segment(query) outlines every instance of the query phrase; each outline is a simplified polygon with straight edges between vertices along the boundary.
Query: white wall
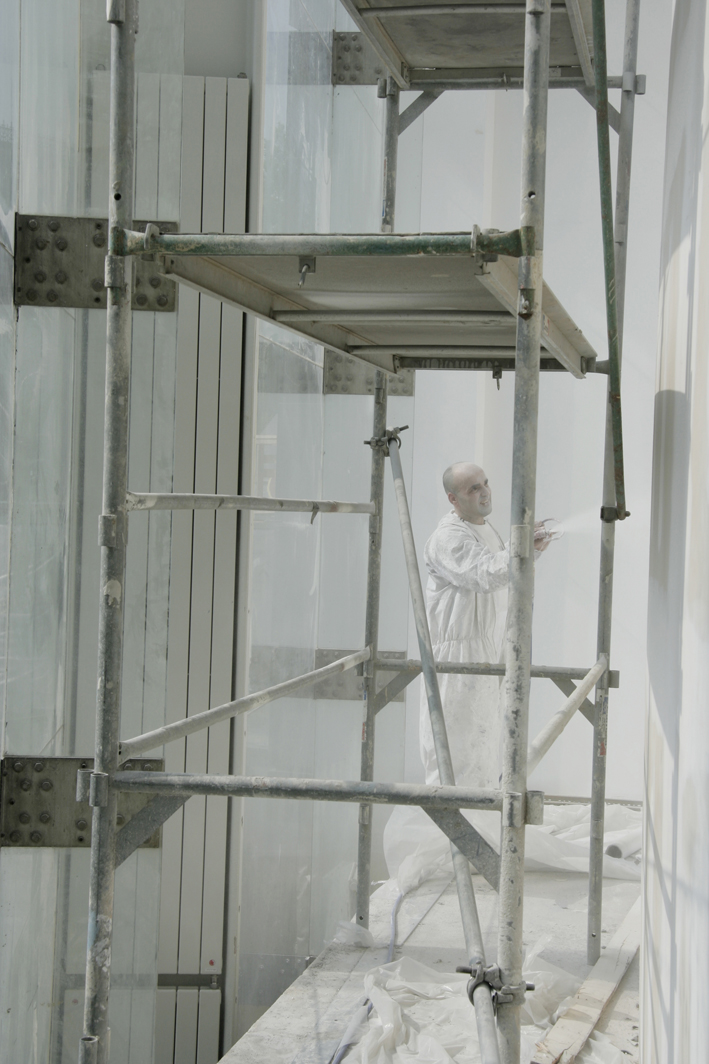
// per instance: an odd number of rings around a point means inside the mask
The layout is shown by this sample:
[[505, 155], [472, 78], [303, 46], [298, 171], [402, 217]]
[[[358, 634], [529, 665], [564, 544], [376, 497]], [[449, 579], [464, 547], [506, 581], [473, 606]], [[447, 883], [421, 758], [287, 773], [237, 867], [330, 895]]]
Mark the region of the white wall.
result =
[[[629, 237], [623, 397], [627, 493], [632, 517], [618, 528], [614, 601], [613, 667], [621, 670], [621, 690], [612, 693], [608, 753], [608, 796], [639, 799], [642, 792], [642, 741], [645, 698], [645, 635], [657, 288], [660, 248], [659, 221], [670, 8], [663, 0], [647, 0], [642, 6], [638, 70], [648, 75], [647, 95], [637, 99]], [[542, 378], [540, 405], [537, 516], [576, 519], [577, 529], [552, 547], [538, 566], [535, 610], [534, 661], [540, 664], [590, 666], [595, 659], [599, 539], [605, 378], [589, 376], [585, 382], [551, 373]], [[420, 229], [469, 229], [473, 223], [505, 229], [518, 226], [521, 128], [521, 92], [444, 95], [402, 139], [402, 190], [417, 160], [421, 168]], [[594, 110], [577, 93], [558, 91], [550, 93], [546, 211], [545, 278], [603, 359], [607, 356]], [[467, 459], [483, 463], [494, 490], [493, 521], [506, 537], [509, 527], [513, 378], [505, 374], [499, 392], [487, 373], [417, 373], [413, 508], [419, 552], [447, 506], [439, 476], [451, 461]], [[590, 795], [590, 727], [579, 714], [531, 780], [548, 793]], [[564, 697], [547, 681], [534, 681], [530, 732], [534, 734]], [[625, 3], [608, 3], [609, 72], [621, 71]], [[417, 691], [410, 694], [407, 772], [414, 778], [420, 770], [417, 752]], [[407, 214], [398, 220], [397, 229], [413, 224], [410, 193], [402, 191]], [[618, 138], [611, 132], [613, 152]]]
[[707, 701], [709, 622], [709, 575], [706, 550], [709, 515], [707, 484], [709, 385], [707, 377], [707, 296], [709, 292], [709, 230], [706, 217], [709, 174], [706, 155], [709, 52], [706, 3], [701, 0], [677, 0], [672, 32], [662, 231], [662, 267], [660, 289], [660, 347], [656, 386], [648, 632], [649, 684], [645, 857], [646, 891], [641, 1056], [645, 1063], [675, 1064], [708, 1059], [709, 1021], [703, 995], [709, 974], [709, 907], [708, 903], [709, 861], [706, 827], [709, 793]]

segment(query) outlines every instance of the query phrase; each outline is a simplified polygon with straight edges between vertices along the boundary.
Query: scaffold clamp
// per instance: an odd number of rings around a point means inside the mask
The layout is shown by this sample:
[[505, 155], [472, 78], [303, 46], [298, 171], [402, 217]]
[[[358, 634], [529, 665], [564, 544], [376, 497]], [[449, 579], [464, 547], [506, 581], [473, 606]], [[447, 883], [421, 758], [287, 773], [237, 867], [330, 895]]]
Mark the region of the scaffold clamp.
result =
[[493, 1008], [497, 1008], [499, 1005], [512, 1004], [518, 1005], [524, 1003], [524, 993], [535, 990], [535, 984], [526, 981], [516, 986], [511, 986], [503, 983], [500, 969], [498, 965], [485, 965], [481, 963], [476, 966], [460, 966], [456, 968], [456, 972], [472, 975], [466, 988], [470, 1003], [474, 1004], [473, 996], [477, 987], [484, 983], [488, 984], [492, 991]]

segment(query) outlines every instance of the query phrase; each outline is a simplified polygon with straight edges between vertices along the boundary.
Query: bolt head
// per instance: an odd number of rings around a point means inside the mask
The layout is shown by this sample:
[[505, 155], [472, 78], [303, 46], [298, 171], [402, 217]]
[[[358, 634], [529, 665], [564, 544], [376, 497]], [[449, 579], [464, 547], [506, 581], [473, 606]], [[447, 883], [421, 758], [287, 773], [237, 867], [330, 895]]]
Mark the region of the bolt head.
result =
[[122, 813], [118, 813], [116, 818], [116, 822], [118, 825], [122, 825], [125, 821], [125, 817]]
[[87, 821], [83, 818], [79, 818], [75, 823], [78, 830], [82, 831], [86, 829], [87, 825]]
[[106, 243], [106, 234], [98, 230], [93, 237], [93, 244], [97, 247], [104, 247]]
[[50, 823], [51, 818], [50, 813], [44, 810], [39, 816], [40, 821], [44, 824]]
[[28, 227], [33, 231], [37, 230], [39, 224], [37, 220], [35, 219], [30, 219], [28, 223]]
[[168, 302], [167, 296], [163, 294], [160, 294], [157, 299], [157, 304], [162, 307], [166, 306]]
[[161, 284], [161, 278], [158, 276], [152, 276], [149, 280], [149, 284], [154, 288], [158, 288]]
[[44, 767], [44, 762], [38, 761], [33, 764], [34, 771], [39, 772], [43, 771]]
[[58, 297], [58, 293], [54, 289], [50, 289], [47, 293], [47, 299], [51, 302], [57, 301]]
[[136, 303], [140, 306], [145, 306], [148, 301], [147, 295], [140, 293], [136, 298]]
[[20, 831], [12, 831], [10, 834], [10, 841], [14, 843], [19, 843], [22, 837]]
[[58, 284], [63, 284], [67, 281], [68, 277], [65, 272], [60, 270], [55, 274], [55, 279]]
[[102, 290], [104, 286], [103, 282], [100, 278], [96, 278], [92, 280], [91, 286], [94, 291], [99, 292]]
[[20, 813], [19, 818], [20, 823], [24, 824], [28, 824], [31, 818], [29, 813], [25, 811]]
[[35, 279], [38, 283], [42, 283], [46, 280], [47, 276], [45, 272], [41, 270], [37, 270], [34, 275]]
[[55, 220], [51, 220], [48, 224], [49, 231], [56, 232], [60, 227], [60, 223]]
[[37, 844], [42, 841], [42, 834], [38, 831], [34, 831], [30, 833], [30, 840], [32, 843]]
[[21, 772], [24, 768], [24, 762], [20, 761], [15, 761], [13, 764], [13, 768], [15, 772]]
[[35, 245], [38, 250], [43, 250], [47, 247], [48, 243], [47, 239], [43, 237], [37, 237], [35, 241]]
[[37, 299], [38, 295], [37, 291], [33, 288], [27, 289], [27, 296], [28, 300], [33, 301]]
[[58, 250], [62, 251], [66, 249], [68, 245], [67, 241], [64, 237], [60, 237], [55, 241], [55, 245]]
[[45, 779], [41, 781], [40, 786], [43, 791], [48, 791], [52, 789], [53, 785], [51, 779]]
[[23, 778], [20, 783], [20, 786], [23, 791], [27, 791], [31, 789], [32, 785], [30, 780], [27, 778]]

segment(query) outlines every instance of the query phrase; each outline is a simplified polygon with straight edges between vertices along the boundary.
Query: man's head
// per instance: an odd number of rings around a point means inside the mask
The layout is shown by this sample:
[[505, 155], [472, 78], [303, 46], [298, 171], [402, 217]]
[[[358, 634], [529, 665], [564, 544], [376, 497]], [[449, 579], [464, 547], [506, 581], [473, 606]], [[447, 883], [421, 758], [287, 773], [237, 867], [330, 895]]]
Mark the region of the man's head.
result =
[[446, 470], [443, 476], [444, 489], [455, 511], [462, 519], [474, 524], [483, 524], [485, 517], [492, 512], [492, 496], [485, 473], [480, 467], [472, 463], [455, 463]]

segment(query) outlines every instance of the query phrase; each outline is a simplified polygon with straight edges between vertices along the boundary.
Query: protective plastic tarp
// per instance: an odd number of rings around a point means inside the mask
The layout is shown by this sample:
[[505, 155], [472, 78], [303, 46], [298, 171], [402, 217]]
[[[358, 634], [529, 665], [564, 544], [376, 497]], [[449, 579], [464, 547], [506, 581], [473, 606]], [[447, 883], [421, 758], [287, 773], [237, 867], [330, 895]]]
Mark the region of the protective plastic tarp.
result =
[[[446, 836], [420, 808], [396, 807], [387, 824], [384, 833], [384, 850], [390, 876], [397, 880], [400, 890], [405, 893], [414, 888], [435, 872], [451, 867], [450, 845]], [[526, 827], [525, 867], [527, 871], [560, 871], [588, 873], [590, 834], [590, 805], [575, 803], [556, 806], [545, 805], [543, 825]], [[605, 820], [605, 847], [614, 846], [624, 859], [605, 855], [603, 873], [608, 878], [639, 880], [640, 865], [631, 857], [639, 849], [642, 815], [640, 810], [625, 805], [607, 804]], [[464, 815], [494, 849], [499, 852], [499, 816], [488, 813], [464, 811]]]
[[[346, 1056], [349, 1064], [478, 1064], [481, 1060], [473, 1010], [467, 995], [468, 975], [436, 971], [405, 955], [392, 963], [372, 968], [364, 977], [365, 990], [374, 1007], [354, 1035], [355, 1043]], [[524, 970], [526, 980], [535, 983], [535, 990], [528, 993], [522, 1011], [522, 1041], [521, 1064], [530, 1064], [536, 1044], [567, 1007], [580, 984], [580, 980], [538, 956], [547, 942], [543, 940], [527, 955]], [[576, 1059], [580, 1064], [618, 1064], [623, 1055], [604, 1035], [595, 1035]]]

